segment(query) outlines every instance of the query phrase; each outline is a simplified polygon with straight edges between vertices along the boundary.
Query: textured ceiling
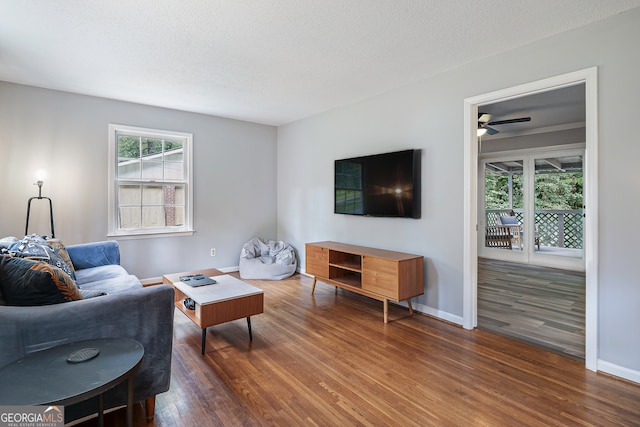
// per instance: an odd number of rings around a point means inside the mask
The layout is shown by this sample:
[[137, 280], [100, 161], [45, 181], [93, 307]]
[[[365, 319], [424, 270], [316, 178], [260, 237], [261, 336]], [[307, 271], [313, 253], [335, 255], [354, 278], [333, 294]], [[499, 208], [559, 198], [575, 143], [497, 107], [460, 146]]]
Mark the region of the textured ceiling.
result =
[[451, 68], [602, 19], [640, 5], [640, 0], [322, 0], [47, 0], [0, 0], [0, 80], [275, 125], [286, 123], [358, 101]]

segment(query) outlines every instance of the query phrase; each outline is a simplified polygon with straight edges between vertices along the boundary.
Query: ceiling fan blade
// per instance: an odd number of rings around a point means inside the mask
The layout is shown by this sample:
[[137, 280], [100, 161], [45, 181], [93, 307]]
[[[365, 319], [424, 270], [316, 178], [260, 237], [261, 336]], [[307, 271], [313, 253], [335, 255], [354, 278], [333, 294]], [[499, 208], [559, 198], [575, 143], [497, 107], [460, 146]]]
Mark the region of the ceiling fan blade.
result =
[[483, 123], [487, 123], [491, 119], [491, 115], [486, 113], [478, 113], [478, 122]]
[[486, 126], [487, 133], [490, 135], [494, 135], [498, 133], [499, 133], [499, 131], [490, 127]]
[[527, 122], [531, 121], [531, 117], [521, 117], [523, 118], [508, 119], [489, 122], [486, 124], [491, 125], [498, 125], [514, 123]]

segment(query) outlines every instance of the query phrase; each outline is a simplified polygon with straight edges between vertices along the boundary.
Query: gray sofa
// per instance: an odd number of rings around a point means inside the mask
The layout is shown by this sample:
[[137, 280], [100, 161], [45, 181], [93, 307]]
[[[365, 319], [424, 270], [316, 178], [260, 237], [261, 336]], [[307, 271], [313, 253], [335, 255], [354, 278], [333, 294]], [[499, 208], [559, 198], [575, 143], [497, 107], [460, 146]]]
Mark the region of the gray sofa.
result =
[[[106, 291], [106, 295], [49, 305], [35, 306], [18, 306], [0, 305], [0, 368], [30, 353], [69, 342], [95, 338], [118, 337], [134, 339], [141, 343], [145, 350], [143, 361], [134, 376], [134, 401], [146, 401], [147, 419], [152, 421], [156, 394], [168, 391], [170, 382], [174, 305], [174, 289], [168, 285], [143, 287], [139, 280], [120, 266], [120, 255], [118, 243], [114, 241], [107, 241], [66, 247], [75, 271], [77, 286], [83, 291]], [[65, 407], [65, 423], [97, 412], [97, 398]], [[127, 404], [126, 382], [104, 393], [104, 405], [106, 409]], [[7, 280], [0, 270], [0, 279]]]

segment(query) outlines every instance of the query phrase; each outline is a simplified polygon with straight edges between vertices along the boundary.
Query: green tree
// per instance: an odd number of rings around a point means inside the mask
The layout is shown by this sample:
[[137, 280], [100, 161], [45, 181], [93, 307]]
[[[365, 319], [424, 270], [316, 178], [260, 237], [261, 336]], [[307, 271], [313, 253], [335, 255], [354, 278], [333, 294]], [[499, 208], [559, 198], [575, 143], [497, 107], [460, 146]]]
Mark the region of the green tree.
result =
[[535, 209], [570, 210], [582, 209], [583, 203], [583, 176], [581, 172], [574, 172], [570, 173], [546, 173], [536, 174], [535, 179]]
[[[583, 208], [583, 172], [572, 172], [570, 173], [540, 173], [535, 175], [535, 209], [563, 210], [578, 210]], [[507, 175], [487, 170], [485, 174], [485, 209], [509, 209], [509, 181]], [[519, 209], [523, 207], [523, 174], [512, 174], [513, 209]]]
[[509, 179], [507, 175], [499, 174], [490, 170], [485, 170], [485, 205], [486, 209], [496, 209], [523, 208], [523, 177], [521, 173], [512, 174], [512, 192], [513, 206], [509, 207]]

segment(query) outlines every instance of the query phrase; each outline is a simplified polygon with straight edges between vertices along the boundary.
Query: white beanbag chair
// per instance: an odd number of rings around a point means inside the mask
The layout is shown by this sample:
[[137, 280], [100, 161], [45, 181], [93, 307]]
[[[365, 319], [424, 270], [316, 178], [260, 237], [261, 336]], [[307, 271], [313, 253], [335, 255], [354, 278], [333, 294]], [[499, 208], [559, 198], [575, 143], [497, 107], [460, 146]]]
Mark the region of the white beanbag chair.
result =
[[239, 264], [239, 270], [241, 278], [248, 279], [280, 280], [289, 277], [295, 273], [297, 266], [297, 260], [295, 252], [292, 246], [282, 241], [275, 241], [271, 240], [267, 242], [259, 238], [254, 238], [243, 246], [241, 253]]

